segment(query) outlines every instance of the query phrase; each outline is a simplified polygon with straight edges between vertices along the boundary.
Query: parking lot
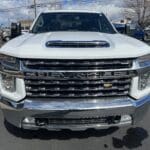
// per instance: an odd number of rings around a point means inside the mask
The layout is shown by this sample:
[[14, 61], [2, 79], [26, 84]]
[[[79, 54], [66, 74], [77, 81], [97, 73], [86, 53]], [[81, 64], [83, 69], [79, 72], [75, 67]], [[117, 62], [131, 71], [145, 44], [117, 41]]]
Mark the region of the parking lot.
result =
[[106, 130], [93, 130], [91, 129], [86, 131], [78, 132], [72, 132], [67, 130], [59, 132], [52, 132], [44, 130], [36, 131], [23, 131], [9, 125], [4, 122], [4, 120], [1, 110], [0, 113], [0, 150], [8, 150], [12, 149], [13, 150], [29, 150], [33, 149], [40, 150], [98, 150], [107, 149], [111, 150], [116, 149], [129, 149], [144, 150], [148, 150], [150, 146], [150, 136], [149, 138], [150, 130], [150, 110], [147, 115], [148, 116], [145, 116], [144, 120], [136, 126], [125, 128], [117, 129], [119, 128], [113, 128]]

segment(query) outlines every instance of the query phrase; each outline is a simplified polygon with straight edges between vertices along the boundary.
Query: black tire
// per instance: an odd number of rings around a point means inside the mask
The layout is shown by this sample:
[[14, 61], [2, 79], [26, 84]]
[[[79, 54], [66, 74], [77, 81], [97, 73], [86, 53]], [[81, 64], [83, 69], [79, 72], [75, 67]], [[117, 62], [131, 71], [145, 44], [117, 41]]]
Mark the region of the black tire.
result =
[[5, 41], [8, 42], [10, 39], [10, 37], [5, 37]]

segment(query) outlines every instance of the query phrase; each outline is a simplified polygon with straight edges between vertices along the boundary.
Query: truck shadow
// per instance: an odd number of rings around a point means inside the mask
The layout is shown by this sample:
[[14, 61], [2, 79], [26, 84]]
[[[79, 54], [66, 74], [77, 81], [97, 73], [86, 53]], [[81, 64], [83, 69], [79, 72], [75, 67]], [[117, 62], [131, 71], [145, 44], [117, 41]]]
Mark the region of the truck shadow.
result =
[[[112, 145], [115, 149], [126, 148], [130, 149], [135, 148], [141, 147], [142, 146], [142, 142], [149, 137], [148, 132], [144, 129], [140, 127], [133, 128], [129, 128], [126, 133], [122, 138], [120, 138], [113, 136], [113, 137], [110, 135], [112, 134], [118, 130], [120, 128], [116, 127], [110, 128], [106, 130], [97, 130], [91, 129], [84, 131], [72, 131], [68, 130], [56, 131], [50, 131], [44, 130], [32, 131], [19, 129], [13, 126], [5, 121], [4, 123], [6, 128], [8, 132], [16, 137], [18, 137], [24, 139], [31, 139], [50, 140], [55, 140], [53, 139], [60, 140], [68, 140], [76, 138], [81, 139], [86, 139], [92, 137], [103, 137], [109, 135], [113, 138], [112, 139]], [[106, 148], [110, 147], [106, 144], [104, 144], [104, 147]]]

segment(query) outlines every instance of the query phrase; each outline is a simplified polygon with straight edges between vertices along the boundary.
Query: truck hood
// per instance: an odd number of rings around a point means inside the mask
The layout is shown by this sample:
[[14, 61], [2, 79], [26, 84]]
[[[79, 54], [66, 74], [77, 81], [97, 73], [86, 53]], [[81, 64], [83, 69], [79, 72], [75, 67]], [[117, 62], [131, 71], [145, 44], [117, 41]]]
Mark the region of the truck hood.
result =
[[[141, 56], [150, 53], [150, 47], [144, 43], [142, 42], [127, 36], [119, 34], [110, 34], [95, 32], [53, 32], [51, 33], [32, 34], [30, 33], [26, 34], [12, 40], [6, 44], [0, 49], [0, 53], [21, 58], [27, 58], [60, 59], [89, 59], [120, 58], [133, 58]], [[49, 41], [85, 41], [89, 42], [92, 41], [104, 41], [108, 43], [109, 43], [109, 47], [100, 47], [84, 48], [74, 47], [76, 48], [68, 47], [58, 47], [47, 47], [46, 44]]]

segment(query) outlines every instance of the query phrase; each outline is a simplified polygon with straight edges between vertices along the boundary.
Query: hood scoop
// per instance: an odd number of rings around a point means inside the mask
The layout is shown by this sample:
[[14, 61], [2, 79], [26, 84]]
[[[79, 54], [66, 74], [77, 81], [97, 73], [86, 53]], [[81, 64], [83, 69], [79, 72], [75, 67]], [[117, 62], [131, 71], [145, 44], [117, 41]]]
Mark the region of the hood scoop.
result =
[[106, 48], [110, 47], [110, 44], [106, 41], [49, 41], [46, 43], [46, 47], [55, 48]]

